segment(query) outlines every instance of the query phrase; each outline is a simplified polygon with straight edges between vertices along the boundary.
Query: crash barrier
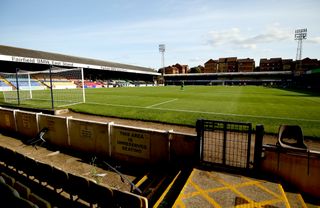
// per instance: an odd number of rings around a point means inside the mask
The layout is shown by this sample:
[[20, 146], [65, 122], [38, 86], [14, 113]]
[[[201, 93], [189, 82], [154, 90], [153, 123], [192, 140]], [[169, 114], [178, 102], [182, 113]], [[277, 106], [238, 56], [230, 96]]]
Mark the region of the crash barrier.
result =
[[[99, 156], [108, 157], [133, 164], [154, 164], [178, 161], [189, 159], [191, 161], [196, 161], [199, 157], [199, 143], [195, 135], [176, 132], [143, 128], [115, 124], [112, 122], [106, 123], [53, 115], [16, 110], [4, 108], [0, 108], [0, 129], [20, 134], [24, 139], [29, 140], [41, 136], [47, 143], [61, 147], [82, 152], [89, 153]], [[49, 129], [42, 135], [38, 134], [44, 129]], [[32, 140], [37, 142], [37, 139]]]
[[261, 171], [268, 172], [281, 177], [281, 178], [297, 187], [301, 191], [307, 193], [315, 197], [320, 198], [320, 152], [308, 150], [303, 151], [299, 150], [276, 146], [277, 145], [263, 145], [263, 153], [264, 155], [261, 162]]
[[319, 199], [320, 197], [320, 152], [311, 150], [304, 143], [302, 131], [299, 126], [291, 126], [283, 125], [279, 127], [278, 141], [276, 145], [262, 145], [262, 158], [260, 167], [262, 171], [268, 172], [279, 176], [286, 181], [297, 187], [301, 191]]
[[[32, 180], [37, 179], [40, 187], [45, 181], [45, 186], [49, 185], [53, 187], [56, 194], [58, 194], [57, 190], [60, 189], [69, 194], [70, 199], [76, 202], [79, 198], [91, 204], [91, 206], [97, 203], [99, 207], [123, 207], [144, 208], [148, 208], [148, 202], [146, 198], [132, 193], [118, 190], [114, 188], [99, 184], [92, 180], [86, 178], [63, 170], [59, 168], [37, 160], [5, 147], [0, 147], [0, 154], [1, 164], [4, 170], [25, 176], [28, 179]], [[30, 207], [28, 206], [15, 206], [15, 203], [20, 202], [19, 197], [22, 198], [30, 204], [42, 205], [41, 207], [51, 207], [50, 203], [38, 196], [32, 194], [32, 189], [25, 185], [19, 182], [13, 177], [1, 171], [0, 176], [0, 190], [1, 196], [6, 196], [7, 202], [14, 207]], [[11, 197], [13, 198], [12, 200], [8, 199]], [[42, 206], [44, 202], [46, 206]]]

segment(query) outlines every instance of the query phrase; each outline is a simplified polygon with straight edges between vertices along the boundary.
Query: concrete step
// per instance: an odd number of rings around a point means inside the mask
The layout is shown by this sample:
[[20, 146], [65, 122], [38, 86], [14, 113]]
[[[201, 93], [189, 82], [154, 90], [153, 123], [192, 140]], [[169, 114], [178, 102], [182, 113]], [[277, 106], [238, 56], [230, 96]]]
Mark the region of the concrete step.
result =
[[[181, 172], [181, 170], [177, 169], [172, 169], [168, 168], [168, 170], [158, 170], [156, 169], [150, 172], [144, 176], [138, 181], [137, 181], [135, 185], [142, 191], [141, 195], [147, 198], [150, 206], [155, 207], [162, 207], [160, 205], [164, 200], [168, 192], [176, 181], [179, 176], [180, 176]], [[167, 204], [167, 198], [165, 201], [166, 201]]]

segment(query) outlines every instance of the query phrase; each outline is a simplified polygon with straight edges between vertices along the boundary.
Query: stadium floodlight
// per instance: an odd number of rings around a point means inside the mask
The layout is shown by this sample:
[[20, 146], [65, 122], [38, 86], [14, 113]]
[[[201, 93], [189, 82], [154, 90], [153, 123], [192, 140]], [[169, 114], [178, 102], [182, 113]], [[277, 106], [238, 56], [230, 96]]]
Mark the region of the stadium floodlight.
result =
[[161, 64], [162, 62], [162, 75], [165, 74], [164, 63], [164, 56], [165, 48], [165, 44], [159, 44], [159, 51], [162, 55]]
[[305, 29], [299, 29], [295, 30], [295, 40], [299, 41], [298, 42], [296, 57], [296, 60], [301, 60], [302, 56], [302, 40], [307, 39], [307, 28], [303, 28]]

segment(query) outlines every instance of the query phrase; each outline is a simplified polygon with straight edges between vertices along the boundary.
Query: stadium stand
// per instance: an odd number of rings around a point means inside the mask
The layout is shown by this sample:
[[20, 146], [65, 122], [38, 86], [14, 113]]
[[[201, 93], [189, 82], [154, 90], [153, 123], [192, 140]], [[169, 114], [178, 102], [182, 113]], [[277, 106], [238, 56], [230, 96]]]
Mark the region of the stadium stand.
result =
[[[31, 88], [35, 89], [41, 87], [41, 84], [35, 80], [31, 78], [30, 81], [30, 85], [29, 87], [29, 82], [28, 78], [19, 78], [18, 80], [19, 84], [19, 88], [22, 89], [29, 89], [31, 85]], [[6, 80], [7, 81], [11, 84], [16, 88], [17, 88], [17, 83], [16, 78], [10, 77], [9, 77], [6, 75], [4, 75], [4, 77]]]
[[33, 193], [32, 192], [29, 196], [29, 200], [33, 203], [39, 206], [39, 208], [51, 208], [51, 204], [50, 203], [39, 196]]
[[[54, 89], [72, 89], [77, 88], [77, 86], [74, 82], [74, 81], [68, 79], [62, 76], [58, 75], [52, 75], [52, 84]], [[34, 78], [39, 82], [48, 87], [50, 87], [51, 86], [50, 79], [49, 75], [45, 75], [42, 74], [38, 75], [34, 75]]]
[[[34, 182], [38, 186], [44, 187], [51, 190], [53, 188], [54, 193], [58, 195], [62, 192], [68, 193], [72, 202], [77, 204], [79, 199], [86, 201], [92, 208], [95, 204], [99, 207], [109, 207], [111, 206], [140, 208], [147, 207], [148, 203], [146, 199], [138, 195], [118, 190], [98, 184], [94, 181], [90, 180], [86, 178], [72, 173], [68, 173], [57, 167], [41, 162], [5, 147], [0, 147], [1, 170], [5, 170], [26, 180]], [[5, 172], [0, 172], [0, 195], [5, 196], [5, 203], [10, 205], [10, 207], [28, 207], [51, 208], [54, 202], [50, 202], [36, 193], [33, 188], [21, 182]], [[57, 192], [59, 188], [61, 191]]]

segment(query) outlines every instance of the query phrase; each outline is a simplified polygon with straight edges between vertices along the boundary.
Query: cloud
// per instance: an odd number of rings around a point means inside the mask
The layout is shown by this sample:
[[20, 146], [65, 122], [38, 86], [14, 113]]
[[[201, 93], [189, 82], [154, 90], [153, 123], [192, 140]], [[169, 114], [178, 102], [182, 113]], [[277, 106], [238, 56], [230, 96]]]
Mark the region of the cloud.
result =
[[224, 44], [232, 45], [236, 48], [252, 49], [256, 49], [258, 44], [270, 43], [284, 41], [292, 39], [292, 34], [289, 33], [288, 30], [280, 28], [278, 24], [274, 24], [271, 26], [267, 27], [263, 33], [259, 34], [249, 37], [242, 32], [239, 28], [232, 28], [228, 30], [220, 31], [212, 31], [208, 33], [208, 41], [209, 45], [215, 46], [226, 45]]
[[309, 43], [311, 43], [320, 44], [320, 37], [315, 37], [313, 38], [307, 38], [306, 42]]

